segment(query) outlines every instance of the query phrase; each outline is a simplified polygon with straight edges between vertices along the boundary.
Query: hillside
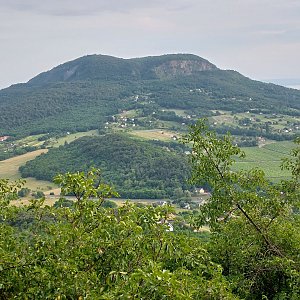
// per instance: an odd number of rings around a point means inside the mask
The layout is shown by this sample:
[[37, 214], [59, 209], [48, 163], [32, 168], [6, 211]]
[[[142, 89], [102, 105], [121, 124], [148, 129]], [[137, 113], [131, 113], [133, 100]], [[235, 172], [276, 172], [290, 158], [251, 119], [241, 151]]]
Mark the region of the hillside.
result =
[[194, 55], [187, 54], [187, 55], [180, 54], [178, 55], [165, 55], [157, 57], [150, 57], [129, 59], [125, 59], [104, 55], [89, 55], [66, 63], [54, 68], [35, 77], [28, 82], [29, 85], [45, 85], [51, 83], [60, 82], [83, 81], [93, 80], [102, 81], [135, 80], [139, 80], [160, 79], [172, 77], [178, 75], [190, 75], [198, 72], [210, 70], [217, 70], [216, 66], [204, 59]]
[[[147, 118], [154, 118], [159, 121], [172, 121], [176, 123], [157, 125], [159, 127], [177, 126], [178, 130], [185, 129], [181, 124], [205, 116], [216, 116], [224, 113], [242, 114], [248, 111], [266, 116], [279, 113], [278, 119], [289, 117], [294, 127], [298, 126], [300, 112], [300, 91], [295, 90], [251, 80], [234, 71], [221, 70], [207, 60], [191, 54], [174, 54], [154, 57], [124, 59], [101, 55], [92, 55], [83, 57], [56, 67], [33, 78], [28, 83], [15, 85], [0, 91], [0, 135], [6, 135], [20, 137], [34, 134], [71, 132], [82, 131], [99, 128], [103, 130], [107, 121], [112, 117], [126, 111], [136, 111], [135, 117], [142, 123], [142, 127], [150, 127]], [[173, 110], [184, 110], [185, 114], [178, 117]], [[256, 136], [263, 129], [256, 129]], [[257, 121], [261, 126], [267, 123]], [[285, 123], [277, 130], [283, 130]], [[171, 110], [167, 116], [165, 110]]]
[[78, 170], [82, 170], [86, 171], [92, 167], [100, 168], [105, 181], [116, 186], [117, 191], [124, 197], [135, 198], [158, 198], [169, 197], [173, 195], [175, 189], [181, 189], [185, 190], [190, 187], [187, 182], [190, 176], [190, 171], [184, 151], [184, 147], [177, 144], [168, 143], [149, 143], [126, 137], [126, 135], [112, 134], [98, 137], [83, 137], [69, 144], [54, 149], [50, 149], [49, 152], [38, 157], [34, 160], [28, 162], [20, 170], [23, 177], [34, 177], [41, 180], [47, 180], [52, 181], [53, 177], [59, 173], [74, 172]]

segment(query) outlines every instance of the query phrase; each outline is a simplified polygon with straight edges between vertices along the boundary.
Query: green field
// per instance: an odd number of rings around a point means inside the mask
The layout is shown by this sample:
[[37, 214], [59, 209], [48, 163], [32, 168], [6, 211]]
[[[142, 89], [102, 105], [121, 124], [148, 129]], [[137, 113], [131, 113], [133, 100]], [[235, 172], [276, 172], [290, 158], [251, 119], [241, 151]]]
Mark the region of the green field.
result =
[[209, 118], [214, 122], [216, 122], [220, 124], [225, 123], [228, 125], [233, 125], [235, 124], [234, 117], [228, 113], [226, 115], [225, 113], [223, 114]]
[[121, 117], [132, 118], [136, 117], [137, 113], [138, 115], [138, 110], [129, 110], [125, 111], [121, 112], [123, 113], [117, 114]]
[[53, 147], [58, 147], [65, 144], [65, 143], [69, 143], [75, 140], [84, 136], [97, 136], [99, 135], [97, 130], [89, 130], [91, 131], [83, 132], [79, 132], [67, 135], [63, 137], [59, 138], [55, 140], [55, 143], [53, 143]]
[[289, 157], [289, 153], [291, 149], [295, 147], [295, 143], [288, 141], [284, 141], [282, 142], [278, 142], [266, 145], [260, 148], [258, 147], [252, 147], [242, 148], [246, 155], [245, 159], [238, 159], [233, 169], [239, 170], [243, 169], [248, 170], [252, 168], [258, 168], [262, 169], [265, 173], [267, 177], [274, 181], [277, 181], [281, 179], [286, 179], [290, 177], [289, 171], [285, 170], [281, 170], [280, 166], [283, 157]]
[[35, 135], [26, 137], [17, 141], [20, 145], [26, 145], [24, 144], [31, 146], [41, 146], [43, 143], [43, 141], [38, 141], [38, 138], [42, 136], [41, 134], [39, 135]]
[[174, 132], [163, 130], [153, 129], [155, 130], [139, 130], [129, 131], [128, 133], [131, 135], [145, 139], [157, 140], [166, 141], [172, 141], [174, 136], [176, 135], [178, 138], [178, 134], [175, 134]]

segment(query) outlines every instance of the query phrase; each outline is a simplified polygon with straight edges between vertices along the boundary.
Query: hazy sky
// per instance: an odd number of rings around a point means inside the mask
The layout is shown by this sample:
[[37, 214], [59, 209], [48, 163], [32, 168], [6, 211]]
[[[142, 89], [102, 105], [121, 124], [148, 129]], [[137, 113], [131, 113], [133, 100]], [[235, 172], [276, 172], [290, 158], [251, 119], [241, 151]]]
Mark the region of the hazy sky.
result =
[[300, 0], [107, 0], [0, 0], [0, 88], [19, 82], [25, 82], [39, 73], [50, 69], [59, 64], [87, 54], [106, 54], [125, 58], [172, 53], [192, 53], [207, 59], [222, 69], [233, 69], [254, 79], [289, 78], [300, 78]]

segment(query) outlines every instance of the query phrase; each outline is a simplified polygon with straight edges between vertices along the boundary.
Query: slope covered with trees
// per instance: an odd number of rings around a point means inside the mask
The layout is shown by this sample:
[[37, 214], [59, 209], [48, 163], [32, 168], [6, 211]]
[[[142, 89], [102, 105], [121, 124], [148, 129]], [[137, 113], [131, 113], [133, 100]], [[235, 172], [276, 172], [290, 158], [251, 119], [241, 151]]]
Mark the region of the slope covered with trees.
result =
[[300, 92], [274, 85], [251, 80], [234, 71], [221, 70], [203, 58], [188, 54], [179, 54], [131, 59], [123, 59], [100, 55], [94, 55], [83, 57], [61, 65], [32, 79], [28, 83], [15, 85], [0, 91], [0, 135], [10, 135], [23, 136], [31, 134], [52, 132], [81, 131], [89, 129], [103, 128], [107, 117], [111, 116], [125, 109], [147, 108], [161, 110], [166, 108], [179, 109], [185, 109], [196, 116], [210, 115], [212, 110], [223, 110], [235, 112], [243, 112], [250, 110], [295, 115], [299, 116], [300, 102]]
[[161, 143], [162, 146], [155, 145], [154, 143], [144, 142], [127, 137], [123, 135], [110, 134], [105, 136], [95, 137], [87, 137], [81, 138], [67, 145], [54, 149], [50, 149], [48, 153], [40, 156], [33, 160], [26, 163], [20, 170], [23, 177], [33, 177], [44, 180], [52, 180], [55, 175], [69, 171], [73, 172], [77, 170], [87, 171], [92, 166], [102, 169], [103, 177], [109, 183], [114, 185], [122, 197], [137, 198], [160, 198], [172, 196], [176, 187], [185, 190], [191, 188], [187, 181], [190, 175], [190, 168], [187, 162], [187, 157], [183, 152], [185, 148], [179, 146], [166, 143]]

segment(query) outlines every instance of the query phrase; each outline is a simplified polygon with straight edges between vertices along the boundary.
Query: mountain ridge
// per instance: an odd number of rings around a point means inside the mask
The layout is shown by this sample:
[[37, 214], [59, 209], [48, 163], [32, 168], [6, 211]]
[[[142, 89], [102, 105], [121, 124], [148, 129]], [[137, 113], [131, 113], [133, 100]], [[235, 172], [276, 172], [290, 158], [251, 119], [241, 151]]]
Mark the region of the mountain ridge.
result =
[[160, 56], [150, 56], [139, 58], [131, 58], [127, 59], [105, 55], [98, 55], [94, 54], [81, 57], [76, 59], [59, 65], [30, 79], [27, 83], [31, 85], [35, 85], [59, 82], [87, 80], [113, 80], [126, 78], [131, 80], [156, 79], [179, 75], [190, 75], [194, 73], [209, 70], [217, 70], [218, 68], [207, 60], [195, 55], [189, 54], [167, 54]]
[[[127, 59], [104, 55], [90, 55], [79, 58], [60, 65], [31, 79], [27, 83], [15, 85], [0, 91], [0, 135], [21, 136], [54, 132], [74, 132], [100, 128], [104, 128], [107, 119], [126, 110], [134, 110], [138, 112], [144, 125], [145, 118], [153, 118], [153, 113], [165, 114], [165, 110], [175, 109], [185, 110], [187, 115], [193, 115], [194, 120], [204, 116], [211, 116], [220, 110], [236, 113], [241, 113], [254, 110], [260, 113], [283, 113], [293, 116], [300, 116], [300, 91], [286, 88], [249, 79], [236, 71], [228, 70], [222, 70], [204, 58], [191, 54], [166, 54], [166, 55]], [[179, 126], [186, 121], [175, 116]]]

